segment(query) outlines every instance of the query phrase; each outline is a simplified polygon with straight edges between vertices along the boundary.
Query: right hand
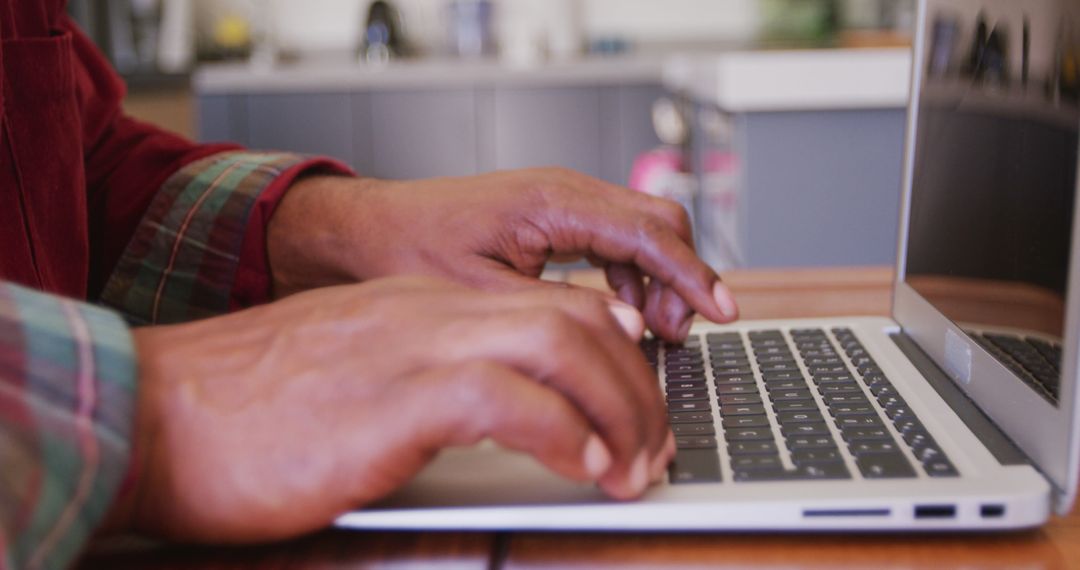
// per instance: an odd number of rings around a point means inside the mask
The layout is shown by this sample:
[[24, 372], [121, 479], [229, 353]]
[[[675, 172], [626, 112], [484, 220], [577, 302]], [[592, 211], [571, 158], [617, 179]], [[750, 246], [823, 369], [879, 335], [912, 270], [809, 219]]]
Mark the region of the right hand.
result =
[[645, 325], [635, 309], [593, 291], [546, 289], [494, 295], [423, 278], [401, 278], [304, 292], [267, 306], [195, 323], [135, 331], [140, 361], [140, 386], [134, 491], [113, 511], [112, 526], [183, 540], [237, 542], [281, 539], [324, 527], [339, 515], [385, 496], [410, 480], [442, 447], [470, 445], [489, 437], [505, 447], [529, 453], [554, 472], [577, 481], [596, 481], [601, 489], [618, 500], [635, 498], [662, 473], [675, 452], [658, 383], [637, 346]]

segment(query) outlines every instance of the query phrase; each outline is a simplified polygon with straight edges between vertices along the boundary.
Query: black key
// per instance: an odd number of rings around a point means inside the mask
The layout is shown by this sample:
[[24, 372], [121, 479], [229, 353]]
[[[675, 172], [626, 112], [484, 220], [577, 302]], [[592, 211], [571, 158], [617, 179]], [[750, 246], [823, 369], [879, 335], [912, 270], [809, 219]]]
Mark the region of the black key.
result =
[[867, 415], [863, 416], [848, 416], [836, 419], [836, 423], [841, 429], [852, 428], [883, 428], [884, 425], [881, 419], [876, 415]]
[[765, 407], [761, 404], [735, 404], [731, 405], [722, 405], [720, 409], [722, 416], [746, 416], [751, 415], [756, 416], [765, 414]]
[[777, 453], [777, 444], [772, 441], [765, 440], [761, 441], [752, 441], [729, 444], [728, 449], [729, 454], [733, 456], [752, 455], [759, 455], [764, 454], [769, 455], [773, 455]]
[[890, 385], [886, 383], [880, 383], [870, 387], [870, 391], [875, 397], [880, 398], [896, 395], [896, 390]]
[[878, 397], [878, 401], [881, 406], [885, 408], [895, 406], [906, 406], [906, 401], [898, 395], [894, 394], [893, 395], [881, 397]]
[[719, 342], [717, 343], [710, 343], [708, 349], [710, 353], [725, 351], [739, 351], [745, 354], [745, 346], [740, 342]]
[[805, 436], [816, 436], [831, 435], [828, 427], [823, 423], [801, 423], [793, 424], [781, 425], [781, 431], [786, 438]]
[[668, 414], [669, 424], [695, 423], [712, 423], [712, 415], [708, 412], [678, 412]]
[[791, 372], [800, 370], [794, 363], [781, 363], [772, 363], [759, 366], [762, 372], [762, 373], [779, 372], [784, 372], [786, 371]]
[[877, 428], [860, 428], [842, 429], [841, 434], [845, 441], [849, 442], [872, 441], [892, 441], [892, 434], [884, 427]]
[[867, 415], [876, 414], [876, 410], [868, 403], [864, 404], [840, 404], [829, 406], [830, 413], [835, 417], [841, 417], [855, 415]]
[[836, 352], [829, 347], [823, 347], [819, 348], [809, 348], [799, 351], [804, 358], [825, 357], [832, 357], [836, 355]]
[[771, 355], [785, 355], [790, 358], [791, 356], [791, 351], [785, 346], [768, 346], [770, 347], [755, 348], [754, 352], [756, 356]]
[[782, 412], [777, 414], [777, 421], [782, 426], [787, 424], [816, 423], [823, 422], [824, 418], [820, 412], [815, 410], [813, 411]]
[[705, 374], [702, 372], [691, 373], [683, 372], [677, 373], [666, 373], [666, 381], [670, 382], [675, 381], [705, 381]]
[[721, 406], [731, 405], [752, 404], [757, 404], [762, 402], [760, 395], [756, 393], [742, 394], [727, 394], [719, 396], [718, 400]]
[[913, 447], [931, 444], [935, 443], [932, 437], [928, 433], [923, 430], [910, 430], [902, 434], [905, 441], [908, 445]]
[[756, 384], [756, 379], [751, 375], [738, 375], [734, 376], [719, 377], [715, 381], [716, 385], [747, 384]]
[[787, 446], [793, 452], [802, 450], [825, 449], [836, 449], [836, 445], [831, 436], [795, 436], [787, 439]]
[[673, 432], [675, 436], [715, 435], [715, 431], [713, 423], [683, 423], [675, 424], [671, 426]]
[[702, 364], [698, 363], [688, 363], [686, 364], [670, 363], [665, 365], [665, 371], [669, 373], [701, 373], [704, 369]]
[[722, 376], [745, 375], [753, 374], [753, 369], [748, 365], [743, 366], [727, 367], [714, 367], [713, 374], [718, 377]]
[[910, 431], [916, 430], [917, 431], [925, 431], [925, 429], [921, 423], [913, 416], [910, 417], [902, 418], [894, 423], [894, 425], [901, 434], [905, 434]]
[[843, 366], [843, 361], [838, 357], [833, 357], [817, 356], [815, 357], [806, 358], [805, 362], [808, 367], [831, 366]]
[[823, 395], [826, 405], [833, 406], [833, 405], [854, 404], [869, 404], [869, 401], [864, 394], [860, 393], [849, 393], [831, 394]]
[[675, 436], [676, 449], [715, 449], [717, 446], [717, 441], [715, 437], [711, 436]]
[[958, 476], [958, 472], [948, 459], [943, 456], [924, 463], [923, 466], [928, 475], [932, 477], [951, 477]]
[[790, 480], [798, 473], [793, 471], [786, 471], [780, 466], [764, 468], [741, 471], [735, 471], [733, 477], [736, 482], [759, 482], [782, 481]]
[[849, 357], [851, 360], [853, 366], [864, 376], [868, 375], [871, 368], [875, 369], [879, 369], [876, 364], [876, 363], [869, 355], [863, 354], [859, 354], [852, 356], [849, 352]]
[[748, 365], [748, 359], [744, 357], [740, 358], [721, 358], [713, 357], [711, 360], [713, 367], [721, 368], [728, 367], [742, 367]]
[[707, 389], [702, 388], [702, 389], [679, 391], [669, 391], [667, 397], [669, 402], [679, 402], [705, 400], [709, 400], [709, 395]]
[[768, 418], [763, 414], [758, 416], [730, 416], [722, 418], [722, 424], [725, 429], [734, 428], [755, 428], [768, 427], [769, 423]]
[[839, 374], [819, 374], [813, 377], [814, 383], [820, 385], [824, 384], [847, 383], [851, 383], [855, 381], [854, 377], [847, 373], [841, 373]]
[[934, 441], [916, 446], [912, 446], [913, 452], [917, 460], [923, 463], [926, 463], [945, 456], [944, 454]]
[[891, 405], [884, 408], [886, 415], [892, 420], [896, 421], [896, 420], [908, 417], [912, 417], [913, 415], [910, 409], [904, 405]]
[[732, 469], [736, 471], [747, 471], [767, 469], [783, 468], [779, 456], [773, 455], [751, 455], [747, 456], [733, 457], [731, 463]]
[[796, 360], [788, 353], [781, 353], [777, 354], [757, 355], [757, 362], [762, 365], [767, 364], [785, 363], [794, 365]]
[[824, 396], [840, 394], [862, 394], [862, 389], [856, 384], [851, 383], [847, 384], [832, 384], [824, 385], [819, 387], [820, 392]]
[[879, 367], [874, 364], [865, 364], [857, 367], [856, 369], [860, 376], [866, 376], [872, 374], [881, 374], [882, 372]]
[[748, 337], [753, 341], [756, 339], [769, 338], [783, 338], [783, 335], [781, 331], [777, 329], [768, 329], [766, 330], [752, 331], [748, 333]]
[[668, 392], [675, 391], [681, 391], [699, 389], [703, 389], [707, 387], [707, 383], [704, 379], [699, 381], [669, 381], [666, 386]]
[[809, 463], [819, 463], [824, 462], [829, 463], [843, 460], [841, 455], [838, 450], [822, 449], [804, 450], [793, 451], [792, 456], [792, 462], [797, 465], [801, 465]]
[[769, 393], [774, 402], [787, 401], [812, 400], [813, 399], [808, 389], [801, 389], [797, 390], [782, 390]]
[[764, 373], [763, 376], [765, 382], [783, 381], [790, 380], [799, 380], [805, 382], [805, 379], [801, 372], [795, 371], [785, 371], [781, 372], [776, 372]]
[[856, 458], [856, 462], [860, 471], [864, 477], [871, 479], [890, 478], [916, 478], [916, 472], [905, 456], [900, 453], [886, 454], [882, 453], [864, 455]]
[[708, 401], [672, 401], [667, 403], [669, 412], [707, 412], [711, 409]]
[[668, 354], [665, 358], [665, 364], [671, 365], [674, 364], [703, 364], [704, 360], [700, 354], [694, 354], [676, 355]]
[[716, 482], [721, 481], [721, 473], [718, 455], [716, 451], [707, 449], [678, 449], [675, 457], [669, 468], [669, 479], [672, 484], [709, 482]]
[[733, 385], [723, 384], [718, 384], [716, 387], [716, 391], [717, 395], [750, 394], [758, 394], [758, 389], [756, 384], [737, 384]]
[[721, 342], [741, 342], [741, 335], [737, 332], [712, 332], [705, 335], [706, 341], [711, 344]]
[[770, 382], [766, 382], [766, 389], [771, 393], [775, 391], [784, 391], [802, 389], [807, 387], [806, 382], [800, 379], [798, 380], [786, 380]]
[[709, 353], [710, 358], [746, 358], [746, 351], [740, 347], [739, 349], [729, 350], [711, 350]]
[[776, 412], [790, 412], [814, 410], [818, 410], [817, 402], [803, 400], [801, 401], [785, 401], [775, 402], [773, 406]]
[[899, 453], [900, 449], [896, 443], [892, 441], [856, 441], [849, 444], [849, 449], [854, 456], [860, 456], [870, 454], [876, 454], [885, 453], [892, 454]]
[[842, 365], [808, 366], [809, 372], [814, 376], [821, 374], [842, 374], [847, 373], [847, 367], [841, 364]]
[[733, 442], [756, 441], [767, 440], [771, 441], [775, 438], [773, 432], [767, 428], [737, 428], [725, 429], [725, 437], [728, 442]]
[[799, 479], [811, 479], [815, 480], [838, 479], [850, 479], [850, 474], [845, 464], [842, 461], [838, 462], [819, 462], [804, 464], [799, 466], [794, 478]]

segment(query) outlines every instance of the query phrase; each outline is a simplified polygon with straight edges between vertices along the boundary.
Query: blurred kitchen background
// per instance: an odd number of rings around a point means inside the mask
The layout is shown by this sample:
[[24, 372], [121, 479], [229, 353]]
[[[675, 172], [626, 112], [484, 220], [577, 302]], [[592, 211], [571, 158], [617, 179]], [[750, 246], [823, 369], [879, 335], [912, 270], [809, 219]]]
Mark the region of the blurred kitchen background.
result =
[[198, 140], [232, 140], [258, 149], [279, 149], [334, 156], [366, 175], [393, 178], [463, 175], [499, 169], [547, 165], [571, 167], [616, 183], [679, 200], [692, 212], [702, 253], [715, 267], [886, 264], [894, 257], [914, 0], [162, 0], [71, 0], [71, 11], [129, 82], [128, 112]]

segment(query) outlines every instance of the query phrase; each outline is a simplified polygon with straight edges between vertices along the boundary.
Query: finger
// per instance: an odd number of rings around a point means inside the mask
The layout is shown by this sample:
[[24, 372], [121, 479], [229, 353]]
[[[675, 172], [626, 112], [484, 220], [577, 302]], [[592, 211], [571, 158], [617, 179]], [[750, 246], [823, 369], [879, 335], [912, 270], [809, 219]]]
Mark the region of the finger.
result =
[[[594, 332], [563, 312], [546, 307], [496, 311], [490, 318], [475, 322], [473, 327], [463, 327], [447, 342], [444, 357], [460, 362], [478, 359], [492, 360], [514, 368], [561, 393], [581, 411], [612, 453], [613, 467], [600, 480], [601, 487], [614, 496], [627, 498], [637, 496], [647, 482], [650, 457], [648, 426], [658, 425], [658, 409], [643, 405], [632, 384], [645, 382], [642, 378], [627, 379], [615, 358], [626, 358], [627, 351], [617, 356], [611, 354]], [[635, 373], [648, 377], [648, 368]]]
[[481, 361], [429, 370], [404, 382], [400, 398], [404, 405], [403, 413], [412, 421], [401, 424], [413, 426], [412, 438], [429, 454], [449, 446], [473, 445], [489, 437], [503, 447], [529, 454], [556, 473], [576, 481], [596, 481], [611, 469], [612, 457], [600, 437], [592, 430], [586, 418], [559, 392], [538, 384], [514, 369], [492, 362]]
[[637, 267], [629, 264], [615, 263], [606, 265], [605, 272], [608, 284], [620, 300], [640, 310], [644, 308], [645, 294], [644, 279]]

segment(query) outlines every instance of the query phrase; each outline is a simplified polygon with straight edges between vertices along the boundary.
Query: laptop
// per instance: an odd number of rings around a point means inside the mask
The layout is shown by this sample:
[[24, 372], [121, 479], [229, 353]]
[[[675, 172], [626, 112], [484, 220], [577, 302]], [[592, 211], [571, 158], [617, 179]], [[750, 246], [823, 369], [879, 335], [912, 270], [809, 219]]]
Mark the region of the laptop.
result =
[[669, 416], [679, 449], [665, 480], [631, 503], [607, 499], [595, 486], [569, 482], [548, 472], [532, 459], [488, 444], [444, 452], [410, 484], [380, 504], [339, 517], [338, 526], [350, 528], [404, 529], [693, 531], [839, 529], [870, 530], [1016, 529], [1041, 525], [1053, 513], [1068, 513], [1076, 495], [1080, 451], [1077, 376], [1080, 330], [1080, 226], [1076, 224], [1079, 109], [1076, 69], [1080, 56], [1080, 0], [921, 0], [914, 47], [914, 69], [907, 134], [904, 192], [892, 318], [859, 317], [695, 325], [685, 345], [642, 343], [668, 399]]

